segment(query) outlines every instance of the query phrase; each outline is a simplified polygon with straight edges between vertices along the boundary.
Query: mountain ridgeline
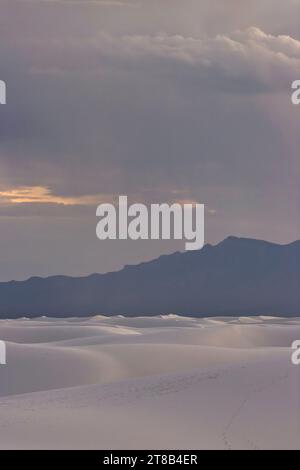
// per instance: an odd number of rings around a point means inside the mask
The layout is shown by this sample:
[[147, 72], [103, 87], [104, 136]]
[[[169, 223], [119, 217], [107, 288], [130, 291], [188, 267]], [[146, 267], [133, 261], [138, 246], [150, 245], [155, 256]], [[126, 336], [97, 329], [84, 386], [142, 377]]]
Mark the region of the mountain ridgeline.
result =
[[76, 316], [90, 316], [98, 314], [112, 315], [119, 314], [127, 316], [154, 315], [173, 313], [192, 316], [261, 315], [284, 316], [300, 316], [300, 240], [284, 246], [263, 241], [243, 238], [230, 237], [215, 246], [207, 245], [201, 250], [167, 255], [152, 261], [133, 266], [127, 266], [120, 271], [104, 274], [94, 274], [87, 277], [75, 278], [64, 276], [57, 276], [46, 278], [32, 278], [25, 281], [0, 282], [0, 318], [35, 317], [43, 315], [59, 317]]

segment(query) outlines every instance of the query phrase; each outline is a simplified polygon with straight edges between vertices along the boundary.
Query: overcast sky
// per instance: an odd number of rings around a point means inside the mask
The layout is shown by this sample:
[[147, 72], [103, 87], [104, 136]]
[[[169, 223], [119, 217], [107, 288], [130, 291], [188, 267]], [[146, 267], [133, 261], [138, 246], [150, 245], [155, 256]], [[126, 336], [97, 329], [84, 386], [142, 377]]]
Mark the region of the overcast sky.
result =
[[183, 244], [171, 242], [107, 242], [96, 239], [96, 206], [103, 201], [114, 201], [119, 194], [127, 194], [132, 201], [150, 203], [192, 200], [206, 204], [206, 242], [215, 243], [230, 235], [255, 237], [285, 243], [299, 238], [300, 108], [291, 104], [291, 82], [300, 78], [300, 0], [49, 0], [0, 0], [0, 78], [7, 83], [7, 105], [0, 108], [0, 280], [21, 279], [36, 275], [66, 274], [79, 275], [113, 270], [183, 248]]

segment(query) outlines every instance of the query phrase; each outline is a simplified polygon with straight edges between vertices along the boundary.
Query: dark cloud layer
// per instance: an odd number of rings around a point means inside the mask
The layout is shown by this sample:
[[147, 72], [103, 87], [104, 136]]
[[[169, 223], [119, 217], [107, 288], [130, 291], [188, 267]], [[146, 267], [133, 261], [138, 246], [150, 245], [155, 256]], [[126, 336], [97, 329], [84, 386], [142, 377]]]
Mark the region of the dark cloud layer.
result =
[[[138, 250], [130, 243], [127, 248], [109, 250], [91, 237], [95, 227], [93, 202], [87, 207], [80, 199], [108, 197], [123, 193], [142, 201], [192, 199], [206, 203], [211, 213], [207, 220], [207, 239], [214, 242], [229, 234], [255, 236], [285, 242], [299, 237], [299, 183], [300, 169], [298, 154], [300, 139], [298, 130], [299, 110], [290, 102], [290, 86], [300, 72], [300, 2], [294, 0], [280, 1], [233, 1], [175, 1], [159, 0], [147, 1], [1, 0], [0, 39], [1, 78], [8, 84], [8, 104], [0, 109], [0, 193], [27, 187], [46, 187], [57, 201], [75, 199], [72, 208], [46, 199], [45, 204], [0, 202], [0, 250], [6, 253], [0, 271], [0, 278], [17, 277], [58, 272], [77, 274], [114, 268], [128, 261], [148, 258], [175, 247], [171, 245], [152, 244]], [[22, 238], [11, 236], [11, 232], [21, 234], [26, 225], [27, 258], [15, 254]], [[28, 246], [39, 232], [39, 256]], [[64, 260], [60, 255], [49, 242], [51, 236], [65, 253]], [[80, 245], [83, 255], [77, 256]]]

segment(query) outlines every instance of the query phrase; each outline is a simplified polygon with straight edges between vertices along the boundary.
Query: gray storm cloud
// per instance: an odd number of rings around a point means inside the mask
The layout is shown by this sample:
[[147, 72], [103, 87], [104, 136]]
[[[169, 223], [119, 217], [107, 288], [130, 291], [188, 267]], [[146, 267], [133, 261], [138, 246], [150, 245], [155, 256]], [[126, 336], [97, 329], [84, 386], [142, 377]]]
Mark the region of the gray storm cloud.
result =
[[[121, 193], [143, 202], [191, 199], [205, 203], [211, 212], [207, 224], [207, 241], [216, 241], [230, 234], [286, 241], [299, 237], [299, 183], [300, 171], [298, 153], [300, 138], [298, 130], [299, 110], [290, 103], [290, 82], [299, 78], [300, 58], [299, 1], [253, 1], [250, 6], [248, 1], [174, 1], [171, 8], [168, 1], [101, 2], [34, 0], [2, 0], [1, 5], [0, 79], [6, 80], [8, 88], [8, 104], [0, 110], [0, 221], [1, 231], [0, 248], [11, 271], [2, 270], [5, 277], [61, 272], [75, 274], [104, 270], [160, 253], [161, 247], [142, 250], [129, 249], [127, 256], [114, 248], [108, 257], [94, 239], [93, 210], [98, 198], [112, 198]], [[27, 256], [20, 254], [9, 234], [12, 230], [24, 235], [17, 241], [29, 244], [33, 238], [39, 248], [39, 256], [28, 249]], [[53, 239], [51, 262], [47, 256], [49, 238]], [[68, 261], [62, 261], [60, 250], [68, 255]], [[278, 212], [283, 219], [278, 226]], [[59, 243], [57, 255], [52, 252]], [[137, 8], [122, 8], [126, 4]], [[36, 240], [33, 231], [41, 235]]]

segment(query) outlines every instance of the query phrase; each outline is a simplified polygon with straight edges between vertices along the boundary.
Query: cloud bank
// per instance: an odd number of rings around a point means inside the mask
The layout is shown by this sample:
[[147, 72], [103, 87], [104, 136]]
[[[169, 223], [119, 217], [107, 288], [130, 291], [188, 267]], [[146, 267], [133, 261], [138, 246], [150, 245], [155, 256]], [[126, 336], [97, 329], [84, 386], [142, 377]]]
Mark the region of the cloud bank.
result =
[[[4, 254], [5, 276], [61, 272], [77, 274], [108, 270], [127, 262], [155, 256], [162, 250], [145, 249], [111, 250], [95, 244], [95, 207], [105, 198], [126, 194], [133, 200], [147, 203], [180, 200], [202, 201], [209, 208], [206, 241], [216, 242], [230, 234], [251, 236], [285, 242], [299, 237], [299, 108], [291, 106], [291, 82], [300, 78], [300, 1], [235, 1], [172, 0], [172, 8], [167, 0], [124, 2], [137, 8], [121, 7], [118, 2], [52, 1], [21, 1], [1, 0], [0, 35], [1, 77], [8, 85], [8, 104], [0, 108], [0, 251]], [[32, 239], [39, 248], [39, 257], [28, 247], [26, 262], [16, 243], [30, 245]], [[47, 256], [50, 238], [60, 254]], [[11, 232], [22, 234], [24, 239], [11, 238]]]

